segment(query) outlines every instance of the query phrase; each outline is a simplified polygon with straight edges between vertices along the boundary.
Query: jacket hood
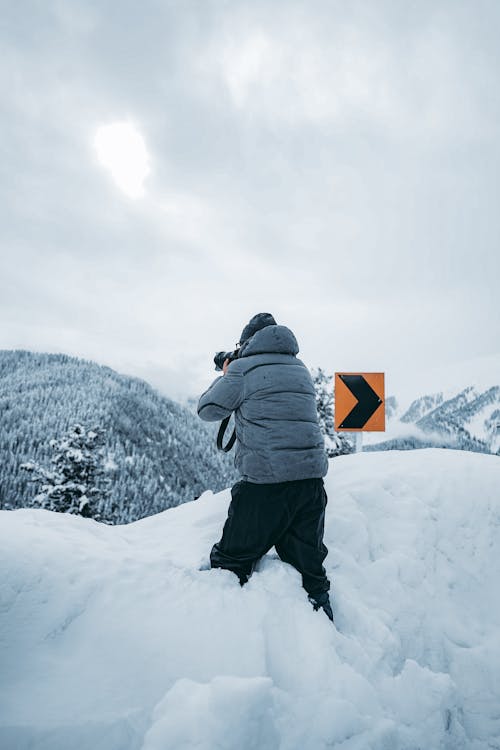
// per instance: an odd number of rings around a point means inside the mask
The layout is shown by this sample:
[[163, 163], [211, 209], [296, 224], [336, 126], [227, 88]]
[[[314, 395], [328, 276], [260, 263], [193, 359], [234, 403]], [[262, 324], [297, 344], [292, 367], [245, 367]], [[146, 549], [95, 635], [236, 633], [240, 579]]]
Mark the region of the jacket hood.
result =
[[283, 325], [268, 325], [255, 333], [246, 341], [242, 345], [239, 352], [239, 357], [243, 357], [263, 353], [275, 353], [295, 355], [299, 352], [298, 344], [295, 336], [289, 328]]

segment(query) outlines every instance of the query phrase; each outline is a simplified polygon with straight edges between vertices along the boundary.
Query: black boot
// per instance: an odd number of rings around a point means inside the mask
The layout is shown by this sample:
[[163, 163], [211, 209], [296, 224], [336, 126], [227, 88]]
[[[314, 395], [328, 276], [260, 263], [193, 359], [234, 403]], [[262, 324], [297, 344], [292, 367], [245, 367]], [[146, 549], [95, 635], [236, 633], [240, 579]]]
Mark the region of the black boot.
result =
[[332, 623], [334, 622], [333, 614], [330, 601], [329, 595], [327, 591], [316, 595], [309, 595], [308, 598], [316, 612], [321, 607], [325, 613]]

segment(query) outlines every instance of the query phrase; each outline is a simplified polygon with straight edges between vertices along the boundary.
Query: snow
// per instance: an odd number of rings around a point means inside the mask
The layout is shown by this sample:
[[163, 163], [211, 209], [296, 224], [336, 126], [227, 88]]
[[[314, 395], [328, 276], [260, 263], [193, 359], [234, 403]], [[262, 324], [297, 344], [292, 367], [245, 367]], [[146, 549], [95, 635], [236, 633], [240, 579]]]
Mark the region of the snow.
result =
[[385, 431], [375, 432], [363, 432], [358, 434], [362, 435], [362, 445], [366, 446], [373, 445], [400, 438], [415, 439], [425, 441], [428, 443], [433, 442], [438, 443], [443, 440], [443, 436], [436, 432], [425, 432], [415, 424], [402, 422], [396, 418], [386, 420], [386, 427]]
[[112, 527], [79, 517], [32, 509], [0, 512], [0, 745], [8, 750], [272, 750], [414, 750], [418, 748], [484, 750], [500, 745], [500, 604], [497, 587], [500, 576], [500, 461], [495, 456], [435, 449], [349, 455], [333, 459], [326, 482], [328, 498], [325, 540], [330, 552], [325, 564], [331, 580], [337, 629], [309, 604], [296, 570], [278, 560], [272, 549], [243, 589], [229, 571], [207, 569], [209, 548], [219, 537], [231, 494], [206, 492], [198, 500], [125, 526]]
[[499, 438], [491, 434], [493, 431], [488, 429], [488, 424], [500, 424], [500, 419], [493, 418], [494, 413], [499, 411], [499, 403], [496, 401], [490, 404], [485, 404], [482, 410], [473, 415], [468, 421], [464, 423], [464, 427], [473, 435], [479, 439], [491, 444], [491, 449], [494, 453], [498, 448], [499, 442]]

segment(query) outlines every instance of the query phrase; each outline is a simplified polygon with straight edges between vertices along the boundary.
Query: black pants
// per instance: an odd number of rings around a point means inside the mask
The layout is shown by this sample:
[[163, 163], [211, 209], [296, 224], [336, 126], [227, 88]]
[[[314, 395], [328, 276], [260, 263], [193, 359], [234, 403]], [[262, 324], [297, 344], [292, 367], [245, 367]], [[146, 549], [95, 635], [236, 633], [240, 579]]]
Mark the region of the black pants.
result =
[[226, 568], [237, 574], [242, 585], [248, 580], [257, 561], [274, 545], [280, 558], [293, 566], [301, 573], [303, 586], [308, 593], [315, 595], [329, 590], [330, 586], [323, 563], [329, 551], [323, 542], [324, 522], [327, 497], [321, 477], [301, 480], [268, 484], [258, 484], [241, 480], [232, 487], [231, 493], [232, 497], [221, 540], [213, 546], [210, 556], [211, 568]]

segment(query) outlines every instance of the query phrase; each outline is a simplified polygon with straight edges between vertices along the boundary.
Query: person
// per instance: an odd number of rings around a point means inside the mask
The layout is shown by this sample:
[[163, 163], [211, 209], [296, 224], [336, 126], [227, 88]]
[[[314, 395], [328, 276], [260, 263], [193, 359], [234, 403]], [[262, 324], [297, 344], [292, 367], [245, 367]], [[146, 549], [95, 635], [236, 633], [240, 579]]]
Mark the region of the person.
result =
[[228, 569], [237, 575], [242, 586], [247, 582], [258, 560], [273, 546], [281, 560], [291, 564], [301, 573], [303, 586], [315, 610], [322, 608], [332, 622], [333, 617], [329, 595], [330, 585], [323, 563], [329, 551], [323, 541], [325, 510], [328, 500], [323, 480], [329, 469], [323, 434], [319, 426], [314, 385], [309, 370], [297, 356], [299, 349], [295, 335], [288, 327], [278, 324], [270, 313], [257, 313], [242, 330], [237, 359], [224, 361], [223, 372], [200, 397], [197, 409], [199, 417], [207, 421], [220, 421], [234, 412], [236, 438], [234, 463], [241, 477], [231, 489], [231, 500], [220, 540], [211, 548], [210, 567]]

